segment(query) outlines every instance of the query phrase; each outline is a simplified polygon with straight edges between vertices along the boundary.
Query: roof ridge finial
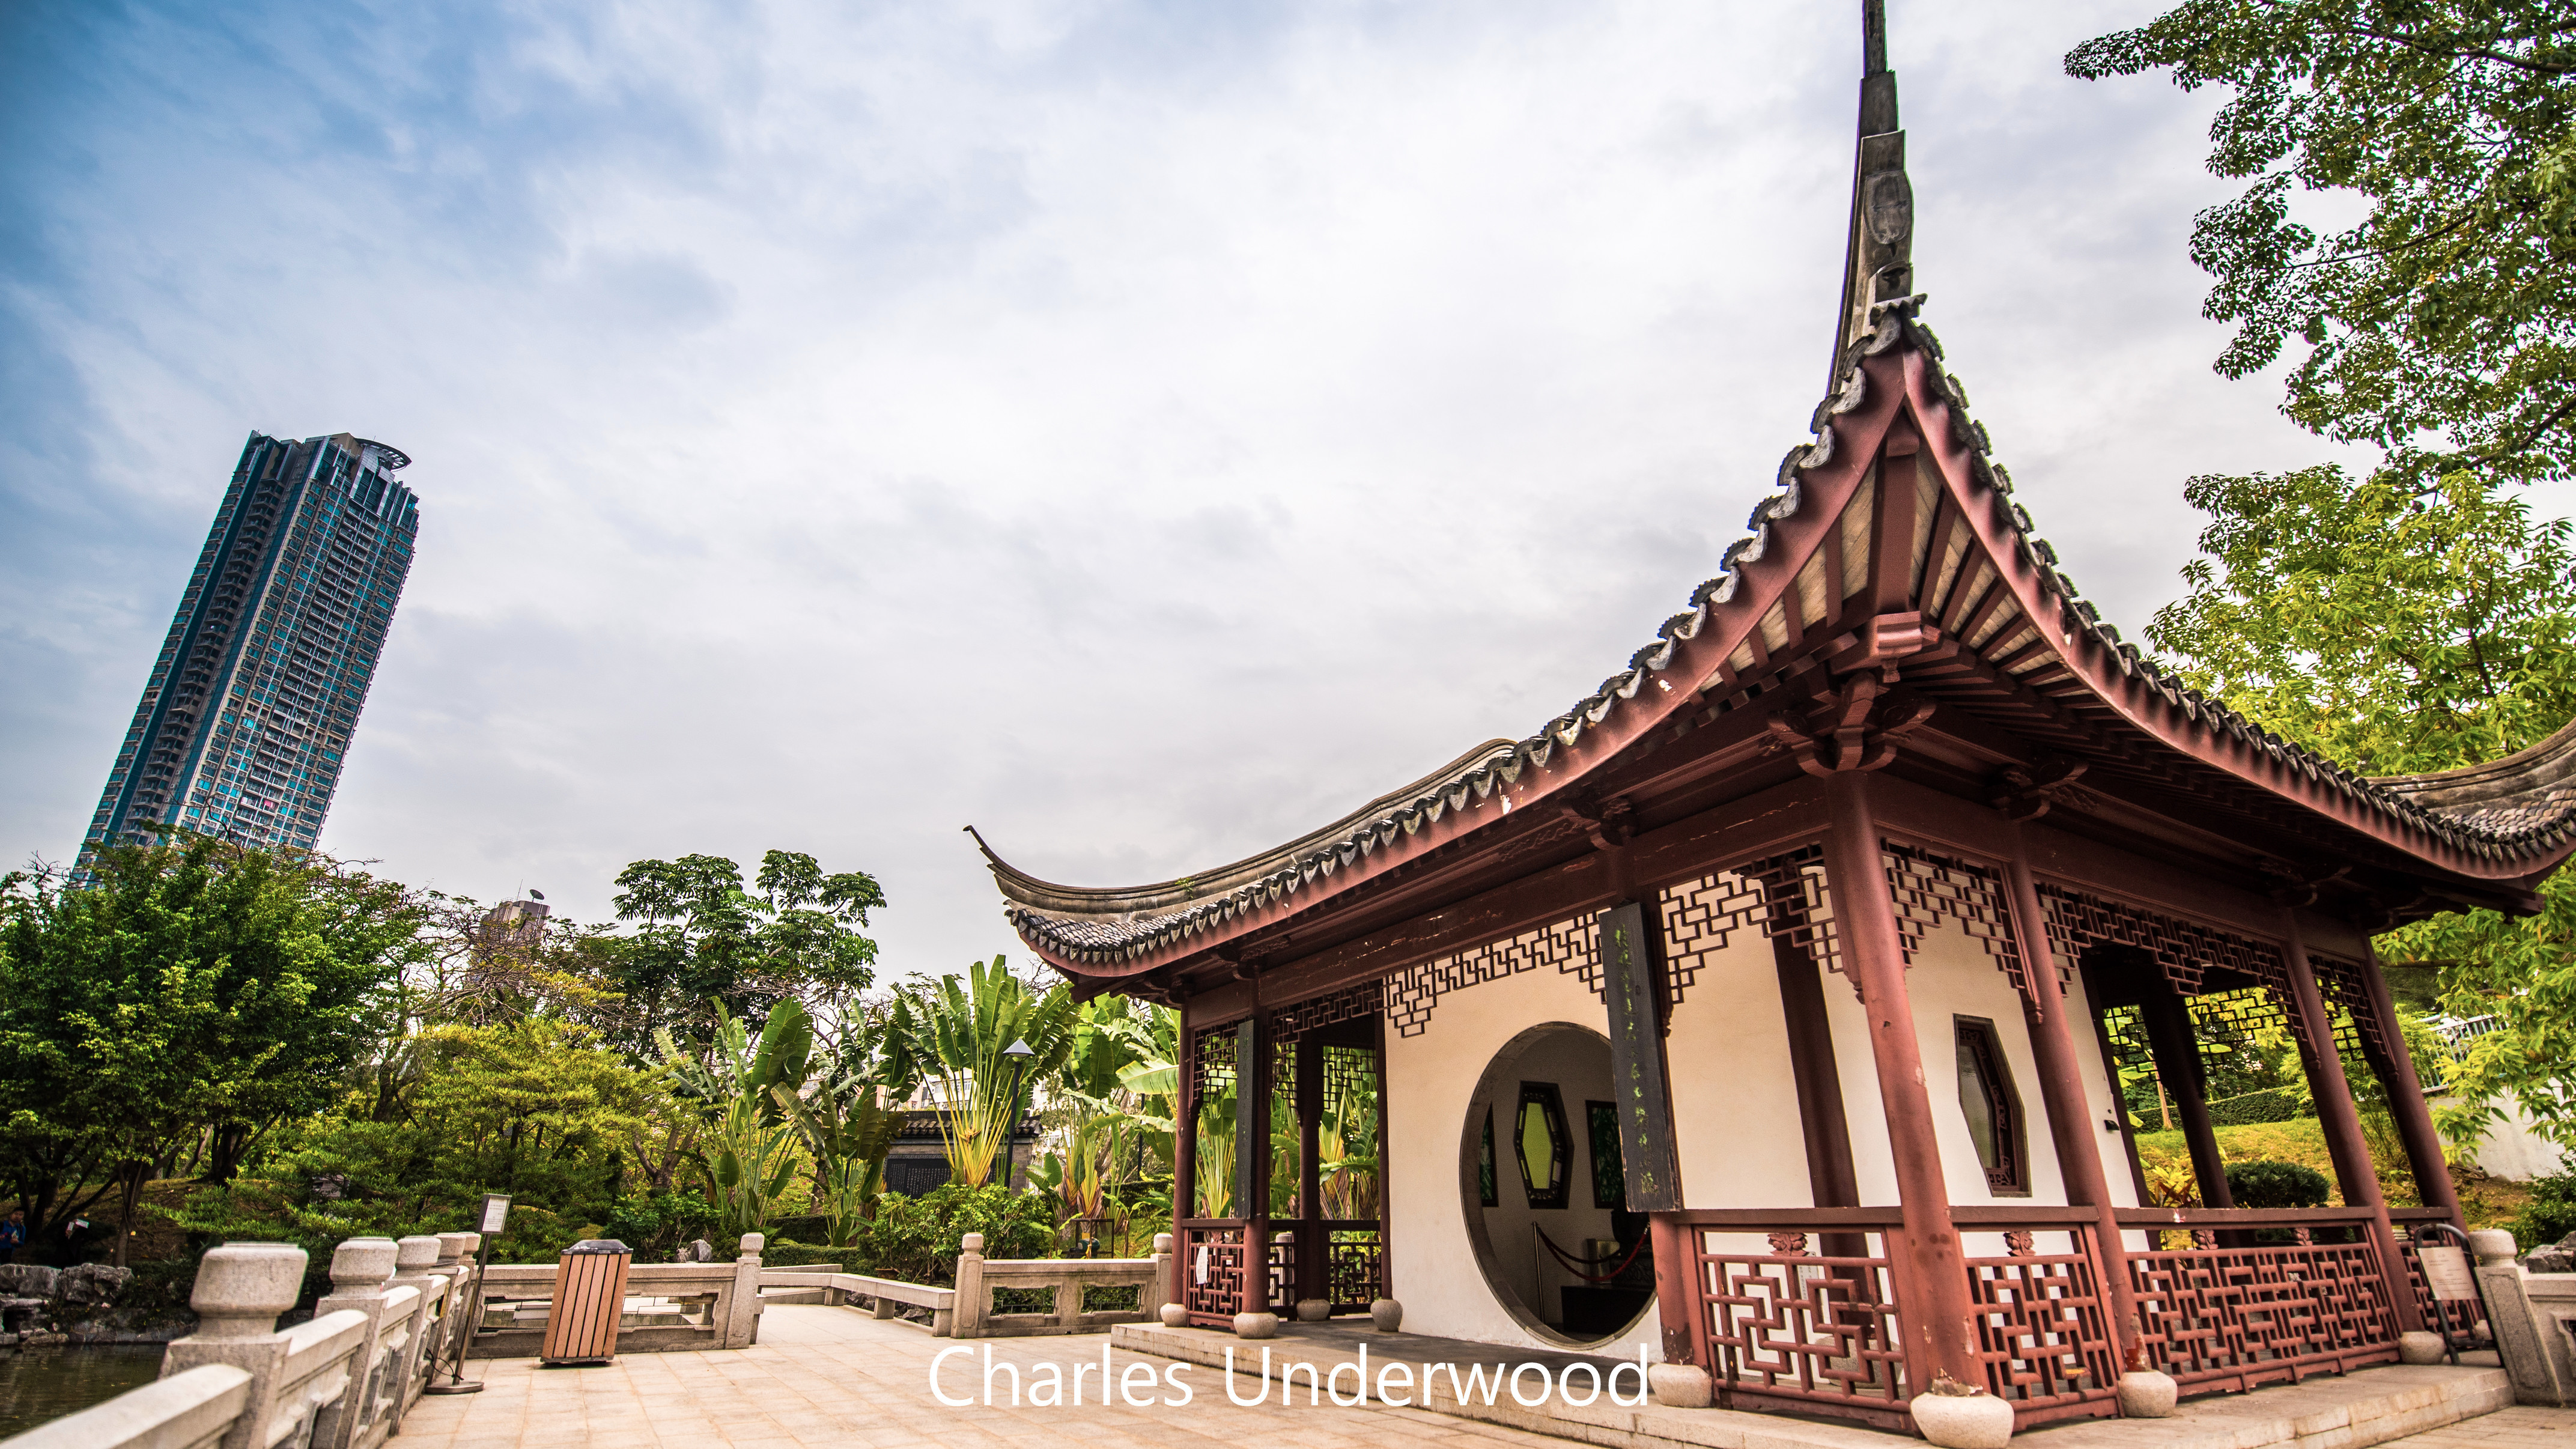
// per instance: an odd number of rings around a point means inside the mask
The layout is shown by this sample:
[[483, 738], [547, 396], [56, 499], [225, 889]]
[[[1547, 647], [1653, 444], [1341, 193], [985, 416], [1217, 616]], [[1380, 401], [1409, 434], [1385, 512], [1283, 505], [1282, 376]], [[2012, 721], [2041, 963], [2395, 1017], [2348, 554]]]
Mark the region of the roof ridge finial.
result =
[[1900, 127], [1896, 78], [1887, 63], [1885, 0], [1862, 0], [1863, 61], [1855, 171], [1842, 298], [1828, 392], [1839, 388], [1849, 347], [1873, 331], [1879, 311], [1914, 300], [1910, 247], [1913, 228], [1913, 197], [1905, 169], [1904, 133]]

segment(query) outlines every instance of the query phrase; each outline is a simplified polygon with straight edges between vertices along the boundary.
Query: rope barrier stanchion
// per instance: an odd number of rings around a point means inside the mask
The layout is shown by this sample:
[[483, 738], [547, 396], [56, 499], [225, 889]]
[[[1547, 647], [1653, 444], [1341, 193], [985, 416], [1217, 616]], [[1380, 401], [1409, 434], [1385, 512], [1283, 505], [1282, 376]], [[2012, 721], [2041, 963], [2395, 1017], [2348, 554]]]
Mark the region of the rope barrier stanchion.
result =
[[[1553, 1242], [1544, 1231], [1533, 1226], [1533, 1231], [1539, 1240], [1567, 1271], [1588, 1283], [1599, 1284], [1616, 1281], [1636, 1259], [1649, 1241], [1648, 1236], [1642, 1235], [1622, 1255], [1604, 1255], [1600, 1257], [1583, 1257], [1569, 1253]], [[1584, 1270], [1588, 1267], [1610, 1262], [1617, 1256], [1618, 1265], [1607, 1274], [1595, 1275]]]

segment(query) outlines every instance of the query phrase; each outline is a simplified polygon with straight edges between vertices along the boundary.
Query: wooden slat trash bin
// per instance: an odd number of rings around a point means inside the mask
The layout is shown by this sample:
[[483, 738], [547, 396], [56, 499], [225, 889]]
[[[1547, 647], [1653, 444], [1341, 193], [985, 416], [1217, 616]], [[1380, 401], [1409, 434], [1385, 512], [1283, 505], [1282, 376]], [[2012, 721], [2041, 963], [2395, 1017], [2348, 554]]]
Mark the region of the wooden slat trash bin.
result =
[[583, 1240], [560, 1254], [554, 1294], [548, 1313], [539, 1358], [547, 1365], [605, 1363], [614, 1356], [624, 1306], [625, 1290], [633, 1252], [617, 1240]]

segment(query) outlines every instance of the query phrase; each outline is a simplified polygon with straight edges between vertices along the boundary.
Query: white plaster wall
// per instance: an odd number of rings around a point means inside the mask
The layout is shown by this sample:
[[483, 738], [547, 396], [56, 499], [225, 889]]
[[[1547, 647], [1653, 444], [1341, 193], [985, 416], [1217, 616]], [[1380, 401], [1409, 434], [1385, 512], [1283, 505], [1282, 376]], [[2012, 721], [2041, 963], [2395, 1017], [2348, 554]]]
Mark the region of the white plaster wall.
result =
[[[2022, 1203], [2060, 1207], [2069, 1202], [2028, 1027], [2018, 995], [2001, 968], [1957, 921], [1945, 920], [1927, 933], [1908, 980], [1946, 1183], [1953, 1203]], [[1959, 1098], [1954, 1031], [1958, 1015], [1992, 1020], [2018, 1094], [2032, 1166], [2029, 1197], [1998, 1197], [1987, 1190]], [[2113, 1204], [2124, 1207], [2140, 1205], [2123, 1138], [2102, 1125], [2117, 1118], [2116, 1098], [2079, 977], [2064, 1005], [2086, 1103], [2085, 1137], [2097, 1152]], [[2000, 1235], [1968, 1235], [1969, 1252], [1980, 1255], [2003, 1252]], [[2146, 1246], [2143, 1234], [2130, 1234], [2138, 1248]]]
[[[1548, 1022], [1566, 1022], [1597, 1033], [1607, 1030], [1606, 1007], [1575, 975], [1543, 968], [1440, 996], [1422, 1036], [1390, 1036], [1386, 1052], [1388, 1140], [1385, 1146], [1391, 1227], [1390, 1275], [1409, 1331], [1503, 1344], [1562, 1347], [1532, 1334], [1496, 1299], [1469, 1241], [1465, 1214], [1474, 1209], [1470, 1112], [1480, 1078], [1497, 1053], [1523, 1031]], [[1626, 1357], [1645, 1345], [1649, 1359], [1661, 1359], [1659, 1318], [1652, 1306], [1634, 1327], [1599, 1351]], [[1568, 1114], [1576, 1139], [1573, 1203], [1589, 1204], [1588, 1161], [1580, 1118], [1581, 1102], [1569, 1094]], [[1509, 1105], [1497, 1111], [1497, 1167], [1506, 1201], [1520, 1191], [1509, 1155]], [[1462, 1193], [1462, 1147], [1467, 1170]]]
[[[1683, 1202], [1691, 1208], [1814, 1206], [1773, 947], [1756, 926], [1737, 929], [1724, 949], [1706, 955], [1672, 1020], [1666, 1051], [1674, 1110], [1674, 1135]], [[1828, 976], [1827, 991], [1841, 985], [1841, 978]]]
[[[2475, 1156], [2482, 1169], [2497, 1177], [2520, 1182], [2566, 1171], [2571, 1158], [2564, 1148], [2533, 1131], [2533, 1119], [2509, 1098], [2503, 1102], [2504, 1116], [2480, 1143]], [[2427, 1104], [2437, 1109], [2457, 1105], [2454, 1097], [2432, 1097]]]
[[1872, 1049], [1867, 1015], [1847, 974], [1824, 968], [1821, 978], [1851, 1147], [1856, 1190], [1860, 1206], [1893, 1206], [1899, 1202], [1881, 1092]]
[[[1928, 929], [1908, 974], [1908, 986], [1945, 1184], [1952, 1204], [2064, 1205], [2067, 1200], [2019, 996], [2001, 966], [1953, 919]], [[1955, 1019], [1963, 1015], [1992, 1022], [2018, 1099], [2023, 1142], [2030, 1161], [2029, 1194], [1996, 1194], [1988, 1189], [1960, 1099]], [[2002, 1255], [2006, 1250], [2000, 1233], [1963, 1233], [1965, 1250], [1973, 1256]]]

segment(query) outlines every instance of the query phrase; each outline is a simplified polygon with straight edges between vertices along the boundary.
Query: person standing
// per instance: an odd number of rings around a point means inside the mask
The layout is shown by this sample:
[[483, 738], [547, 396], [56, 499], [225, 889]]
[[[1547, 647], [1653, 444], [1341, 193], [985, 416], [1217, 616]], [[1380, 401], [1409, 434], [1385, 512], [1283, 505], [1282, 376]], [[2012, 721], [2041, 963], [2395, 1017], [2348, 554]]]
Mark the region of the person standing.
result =
[[0, 1263], [13, 1262], [20, 1247], [24, 1245], [26, 1234], [25, 1214], [23, 1208], [13, 1208], [4, 1222], [0, 1222]]

